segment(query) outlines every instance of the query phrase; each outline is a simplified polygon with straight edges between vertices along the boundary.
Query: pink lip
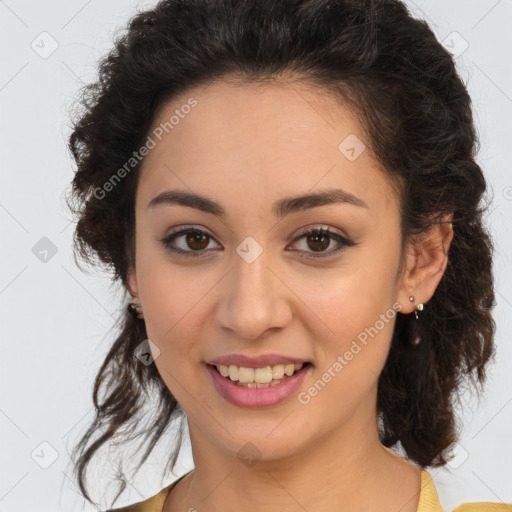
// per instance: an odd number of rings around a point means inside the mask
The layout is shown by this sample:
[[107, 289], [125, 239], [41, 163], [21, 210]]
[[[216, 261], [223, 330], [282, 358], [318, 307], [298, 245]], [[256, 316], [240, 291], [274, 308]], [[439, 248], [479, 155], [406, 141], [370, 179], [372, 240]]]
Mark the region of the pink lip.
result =
[[288, 398], [299, 388], [312, 365], [306, 365], [293, 375], [284, 379], [280, 384], [265, 388], [249, 388], [237, 385], [228, 378], [221, 376], [212, 365], [207, 365], [207, 369], [211, 376], [215, 387], [222, 397], [232, 404], [240, 407], [251, 408], [261, 408], [275, 405], [282, 402]]
[[214, 365], [223, 365], [228, 366], [232, 365], [250, 368], [262, 368], [267, 366], [271, 366], [279, 364], [298, 363], [306, 363], [306, 360], [292, 357], [289, 357], [277, 354], [265, 354], [261, 356], [251, 357], [240, 354], [229, 354], [231, 355], [226, 355], [207, 362], [207, 364]]

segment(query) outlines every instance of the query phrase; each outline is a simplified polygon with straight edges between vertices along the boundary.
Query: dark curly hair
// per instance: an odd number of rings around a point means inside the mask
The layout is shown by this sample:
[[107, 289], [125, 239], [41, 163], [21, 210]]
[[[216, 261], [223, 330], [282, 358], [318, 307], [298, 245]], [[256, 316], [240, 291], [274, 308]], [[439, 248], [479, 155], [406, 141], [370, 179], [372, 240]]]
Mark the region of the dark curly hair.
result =
[[[242, 83], [272, 81], [286, 75], [335, 95], [359, 117], [371, 151], [400, 196], [402, 244], [423, 233], [446, 215], [452, 214], [453, 235], [447, 267], [433, 297], [417, 323], [412, 315], [397, 315], [389, 356], [378, 383], [379, 433], [383, 446], [403, 448], [407, 457], [422, 467], [445, 465], [459, 434], [454, 405], [464, 384], [479, 392], [486, 377], [485, 368], [495, 355], [494, 338], [496, 325], [490, 313], [495, 304], [492, 269], [493, 244], [482, 220], [488, 205], [482, 202], [487, 183], [475, 159], [478, 143], [468, 92], [456, 70], [453, 57], [441, 45], [425, 21], [415, 19], [400, 0], [163, 0], [150, 10], [137, 13], [115, 43], [113, 50], [100, 61], [98, 81], [83, 88], [68, 144], [78, 167], [67, 200], [77, 222], [73, 243], [75, 259], [106, 267], [122, 285], [128, 303], [127, 275], [134, 263], [134, 202], [140, 162], [105, 194], [105, 185], [145, 142], [158, 109], [166, 102], [187, 89], [219, 79], [238, 80]], [[185, 416], [153, 364], [145, 366], [133, 354], [147, 335], [144, 322], [122, 308], [120, 330], [97, 375], [93, 395], [96, 419], [74, 449], [75, 471], [81, 492], [90, 501], [84, 473], [92, 457], [107, 441], [151, 440], [136, 470], [140, 468], [170, 424]], [[158, 416], [141, 429], [142, 407], [148, 396], [157, 397]], [[180, 443], [169, 459], [168, 469], [174, 468]], [[123, 477], [117, 498], [127, 485]], [[423, 341], [419, 344], [411, 343], [418, 335]]]

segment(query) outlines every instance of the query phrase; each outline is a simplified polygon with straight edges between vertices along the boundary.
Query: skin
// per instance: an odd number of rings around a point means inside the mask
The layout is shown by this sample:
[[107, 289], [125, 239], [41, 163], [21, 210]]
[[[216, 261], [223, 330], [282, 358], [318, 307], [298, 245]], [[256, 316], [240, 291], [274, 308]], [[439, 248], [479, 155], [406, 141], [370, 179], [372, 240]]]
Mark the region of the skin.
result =
[[[306, 406], [298, 401], [297, 394], [276, 406], [249, 410], [232, 405], [216, 392], [204, 362], [228, 353], [258, 355], [271, 352], [301, 358], [314, 364], [299, 391], [307, 391], [361, 333], [397, 302], [403, 314], [413, 314], [415, 304], [422, 302], [426, 308], [445, 270], [452, 232], [450, 223], [437, 225], [415, 244], [407, 244], [403, 272], [398, 274], [401, 252], [399, 200], [368, 149], [352, 162], [337, 147], [350, 133], [366, 141], [355, 114], [323, 91], [298, 83], [234, 85], [223, 80], [188, 90], [162, 108], [154, 122], [155, 128], [192, 96], [199, 102], [147, 155], [140, 176], [136, 196], [136, 264], [128, 278], [129, 291], [142, 303], [148, 337], [160, 351], [154, 362], [167, 386], [187, 413], [195, 470], [176, 485], [164, 503], [163, 512], [194, 510], [219, 511], [245, 509], [256, 512], [279, 508], [280, 512], [307, 511], [352, 511], [369, 510], [413, 512], [418, 508], [421, 469], [380, 445], [377, 428], [377, 383], [389, 350], [395, 317], [388, 322], [363, 348]], [[339, 187], [365, 201], [367, 208], [346, 204], [325, 205], [277, 219], [270, 210], [274, 200]], [[148, 209], [148, 203], [161, 192], [173, 189], [203, 194], [221, 203], [228, 213], [225, 219], [182, 205], [161, 205]], [[160, 241], [171, 229], [192, 225], [212, 235], [203, 246], [204, 257], [173, 255]], [[303, 227], [326, 227], [356, 243], [328, 256], [317, 259], [312, 237], [298, 238]], [[235, 250], [248, 235], [256, 239], [264, 252], [249, 264]], [[259, 449], [258, 461], [249, 467], [236, 455], [248, 441]], [[172, 245], [192, 252], [183, 234]], [[334, 250], [339, 244], [333, 239], [323, 253]]]

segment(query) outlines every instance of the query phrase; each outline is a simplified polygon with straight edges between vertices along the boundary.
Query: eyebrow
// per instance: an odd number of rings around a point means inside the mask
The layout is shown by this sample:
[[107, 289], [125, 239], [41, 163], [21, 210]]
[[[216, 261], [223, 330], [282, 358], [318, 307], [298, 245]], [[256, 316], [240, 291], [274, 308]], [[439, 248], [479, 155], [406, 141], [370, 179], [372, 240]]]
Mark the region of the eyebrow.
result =
[[[352, 194], [340, 189], [330, 189], [316, 193], [286, 198], [276, 201], [272, 206], [272, 212], [276, 217], [281, 218], [287, 215], [320, 206], [332, 204], [348, 204], [364, 208], [368, 208], [367, 204], [362, 200]], [[227, 216], [225, 208], [221, 204], [210, 198], [193, 193], [176, 190], [166, 190], [155, 197], [148, 203], [148, 208], [153, 208], [159, 205], [167, 204], [172, 205], [180, 205], [192, 208], [223, 218]]]

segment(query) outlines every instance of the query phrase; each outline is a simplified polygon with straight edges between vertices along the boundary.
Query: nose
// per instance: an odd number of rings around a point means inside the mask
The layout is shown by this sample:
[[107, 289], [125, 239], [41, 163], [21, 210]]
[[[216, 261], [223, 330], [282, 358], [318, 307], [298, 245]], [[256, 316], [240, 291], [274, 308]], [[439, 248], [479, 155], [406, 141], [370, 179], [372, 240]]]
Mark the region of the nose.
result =
[[215, 316], [217, 324], [222, 329], [232, 331], [231, 334], [237, 338], [250, 340], [259, 339], [271, 330], [282, 329], [291, 321], [292, 315], [291, 298], [293, 294], [286, 285], [278, 270], [274, 270], [263, 252], [256, 260], [249, 263], [237, 255], [234, 259], [233, 267], [224, 280], [224, 284], [220, 292], [222, 297], [217, 305]]

